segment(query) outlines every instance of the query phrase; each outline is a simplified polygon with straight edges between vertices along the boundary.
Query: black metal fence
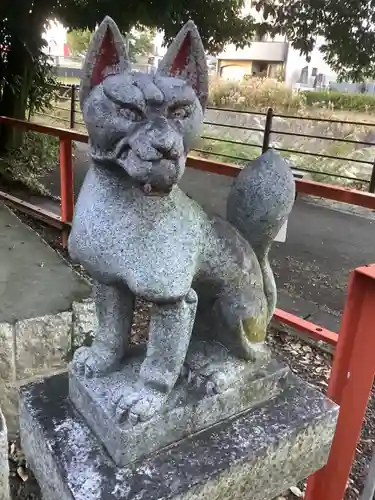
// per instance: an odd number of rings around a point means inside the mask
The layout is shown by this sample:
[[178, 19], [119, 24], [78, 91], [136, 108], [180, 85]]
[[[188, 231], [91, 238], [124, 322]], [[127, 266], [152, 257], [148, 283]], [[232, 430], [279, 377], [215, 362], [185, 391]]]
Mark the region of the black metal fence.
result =
[[[296, 171], [311, 175], [318, 180], [335, 183], [339, 182], [349, 186], [375, 193], [375, 123], [281, 114], [274, 113], [271, 107], [266, 113], [224, 108], [208, 108], [206, 113], [205, 128], [199, 145], [193, 151], [203, 157], [229, 163], [244, 164], [271, 147], [293, 160]], [[62, 87], [60, 100], [53, 105], [54, 115], [39, 114], [71, 128], [85, 128], [79, 106], [79, 87], [75, 85]], [[311, 129], [313, 133], [306, 133], [306, 129]]]

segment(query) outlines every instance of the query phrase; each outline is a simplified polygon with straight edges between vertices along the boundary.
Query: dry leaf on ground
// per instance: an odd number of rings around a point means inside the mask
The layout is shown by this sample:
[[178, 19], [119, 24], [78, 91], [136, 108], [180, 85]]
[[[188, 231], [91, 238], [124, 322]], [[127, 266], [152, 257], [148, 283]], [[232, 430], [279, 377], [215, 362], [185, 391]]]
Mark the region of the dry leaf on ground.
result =
[[304, 495], [302, 491], [296, 486], [294, 486], [290, 487], [291, 494], [292, 493], [298, 498], [303, 498]]

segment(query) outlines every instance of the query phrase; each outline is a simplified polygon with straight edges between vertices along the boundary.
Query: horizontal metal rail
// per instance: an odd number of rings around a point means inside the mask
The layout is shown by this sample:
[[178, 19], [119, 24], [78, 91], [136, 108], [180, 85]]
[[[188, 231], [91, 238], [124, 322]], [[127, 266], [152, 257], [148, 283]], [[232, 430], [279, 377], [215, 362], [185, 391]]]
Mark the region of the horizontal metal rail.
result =
[[[324, 198], [340, 202], [375, 210], [375, 194], [340, 186], [323, 183], [305, 179], [295, 179], [297, 192], [303, 194]], [[195, 156], [188, 156], [187, 161], [187, 167], [231, 177], [235, 177], [241, 172], [242, 168], [236, 165], [217, 162], [207, 159]]]
[[[334, 346], [338, 343], [338, 334], [315, 324], [304, 319], [300, 318], [298, 326], [298, 331], [302, 333], [307, 333], [311, 337], [318, 341], [322, 341]], [[280, 309], [276, 309], [274, 314], [274, 318], [281, 323], [295, 328], [296, 321], [295, 320], [295, 315], [287, 312]]]
[[[193, 151], [204, 154], [231, 159], [234, 159], [242, 161], [249, 161], [253, 160], [251, 158], [247, 158], [230, 155], [229, 155], [222, 153], [213, 152], [205, 150], [195, 148], [191, 150]], [[262, 146], [257, 146], [260, 147]]]
[[274, 146], [273, 147], [274, 150], [288, 152], [296, 154], [305, 155], [324, 158], [335, 159], [344, 161], [348, 161], [356, 163], [363, 164], [373, 165], [373, 162], [372, 162], [365, 160], [360, 160], [352, 158], [347, 158], [340, 156], [327, 155], [327, 154], [295, 150], [296, 149], [281, 148]]
[[65, 225], [59, 216], [49, 211], [28, 202], [20, 198], [14, 196], [4, 191], [0, 191], [0, 199], [4, 200], [8, 205], [17, 210], [56, 228], [63, 229]]
[[237, 141], [226, 139], [219, 138], [217, 137], [201, 135], [201, 139], [204, 139], [216, 141], [226, 143], [251, 147], [255, 147], [262, 148], [262, 145], [258, 144], [245, 142]]
[[[293, 169], [303, 172], [324, 175], [331, 177], [355, 181], [360, 183], [369, 184], [370, 180], [338, 174], [331, 172], [303, 168], [296, 165]], [[241, 157], [220, 152], [197, 148], [195, 148], [191, 150], [205, 155], [209, 155], [243, 161], [252, 161], [253, 158], [245, 157]], [[208, 136], [201, 136], [201, 138], [215, 141], [252, 147], [262, 148], [262, 146], [254, 143], [246, 143], [217, 138]], [[301, 152], [301, 151], [283, 148], [273, 147], [275, 150], [293, 153], [301, 155], [305, 155], [323, 157], [337, 159], [343, 159], [343, 158], [308, 152]], [[345, 160], [372, 165], [374, 164], [372, 162], [364, 161], [349, 158]]]
[[362, 183], [369, 184], [370, 181], [353, 177], [346, 176], [329, 172], [326, 172], [317, 170], [313, 170], [296, 166], [293, 166], [293, 170], [309, 173], [314, 173], [326, 176], [337, 178], [342, 178], [344, 179], [356, 181]]
[[[329, 172], [323, 172], [321, 171], [308, 169], [296, 166], [293, 166], [293, 170], [309, 173], [314, 173], [342, 179], [351, 180], [362, 183], [369, 184], [370, 180], [361, 179], [333, 173]], [[207, 151], [208, 150], [193, 149], [192, 151], [198, 152], [207, 155], [212, 155], [218, 157], [222, 156], [230, 159], [236, 159], [242, 161], [251, 161], [255, 158], [248, 158], [240, 157], [229, 155], [222, 153]], [[262, 148], [258, 145], [257, 147]]]
[[303, 137], [324, 140], [328, 140], [352, 144], [356, 144], [368, 146], [375, 146], [375, 143], [366, 141], [356, 140], [341, 138], [325, 136], [308, 134], [304, 134], [295, 132], [287, 132], [279, 130], [271, 129], [272, 134], [278, 134], [288, 136]]
[[242, 114], [246, 114], [260, 116], [264, 117], [265, 115], [265, 113], [247, 110], [241, 110], [233, 108], [213, 107], [210, 106], [205, 109], [216, 111], [221, 111], [226, 112], [228, 111], [233, 113]]
[[327, 119], [315, 117], [311, 117], [291, 115], [279, 114], [274, 114], [273, 117], [275, 118], [294, 119], [308, 121], [322, 122], [331, 123], [345, 124], [359, 126], [366, 126], [375, 127], [375, 123], [367, 122], [362, 122], [352, 121], [333, 119]]
[[205, 120], [203, 123], [206, 125], [213, 126], [229, 128], [233, 129], [246, 130], [254, 131], [263, 133], [264, 131], [263, 129], [251, 127], [247, 127], [238, 125], [225, 124], [216, 122], [210, 122]]
[[56, 109], [64, 111], [69, 112], [70, 108], [66, 108], [59, 106], [55, 104], [52, 104], [51, 107], [52, 109]]
[[75, 141], [84, 143], [88, 143], [88, 138], [87, 134], [78, 132], [74, 130], [50, 126], [28, 121], [24, 121], [18, 119], [0, 116], [0, 123], [7, 124], [11, 126], [45, 134], [57, 137], [61, 139], [70, 139], [71, 141]]
[[40, 116], [42, 116], [48, 118], [52, 120], [56, 120], [57, 121], [59, 120], [66, 123], [70, 123], [70, 120], [66, 118], [61, 117], [40, 112], [36, 112], [33, 114]]

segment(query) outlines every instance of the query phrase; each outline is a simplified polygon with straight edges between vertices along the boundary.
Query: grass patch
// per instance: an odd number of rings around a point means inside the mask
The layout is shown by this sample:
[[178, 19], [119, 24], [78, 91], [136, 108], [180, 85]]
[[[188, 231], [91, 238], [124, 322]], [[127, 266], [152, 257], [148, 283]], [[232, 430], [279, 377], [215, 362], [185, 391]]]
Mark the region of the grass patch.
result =
[[306, 108], [306, 101], [303, 93], [297, 93], [283, 84], [275, 80], [267, 79], [252, 78], [241, 82], [211, 79], [209, 93], [209, 105], [213, 107], [220, 108], [224, 107], [242, 110], [248, 110], [266, 112], [268, 108], [272, 107], [275, 112], [281, 112], [296, 113]]
[[6, 156], [0, 157], [0, 176], [3, 182], [9, 186], [16, 185], [23, 185], [32, 192], [37, 194], [48, 195], [48, 192], [39, 179], [51, 170], [58, 163], [59, 151], [59, 139], [48, 135], [34, 132], [26, 132], [23, 136], [23, 142], [21, 147], [10, 151]]
[[335, 110], [354, 111], [365, 113], [375, 112], [375, 96], [370, 94], [347, 93], [334, 91], [313, 91], [311, 92], [304, 92], [303, 95], [307, 107], [324, 108]]

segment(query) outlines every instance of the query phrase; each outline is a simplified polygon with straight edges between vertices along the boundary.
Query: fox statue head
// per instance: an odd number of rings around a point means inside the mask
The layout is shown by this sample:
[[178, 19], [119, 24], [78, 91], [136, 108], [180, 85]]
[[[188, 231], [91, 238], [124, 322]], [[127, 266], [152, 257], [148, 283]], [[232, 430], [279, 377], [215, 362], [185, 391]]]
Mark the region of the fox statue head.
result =
[[203, 45], [196, 27], [191, 20], [181, 29], [167, 51], [157, 70], [151, 74], [132, 71], [123, 38], [115, 22], [107, 16], [93, 36], [83, 65], [80, 92], [80, 104], [90, 140], [90, 148], [93, 161], [98, 164], [114, 164], [124, 169], [134, 182], [141, 187], [146, 194], [159, 193], [168, 193], [183, 175], [187, 154], [199, 133], [208, 92], [208, 70]]

